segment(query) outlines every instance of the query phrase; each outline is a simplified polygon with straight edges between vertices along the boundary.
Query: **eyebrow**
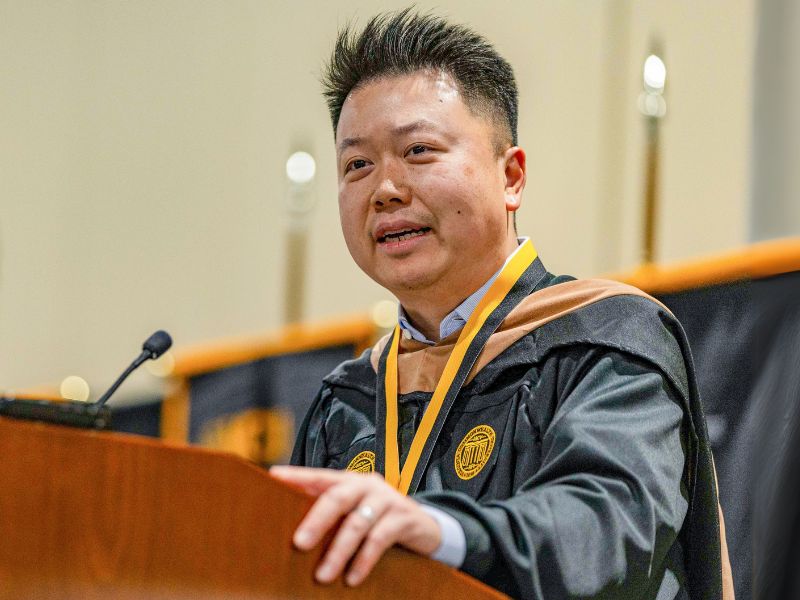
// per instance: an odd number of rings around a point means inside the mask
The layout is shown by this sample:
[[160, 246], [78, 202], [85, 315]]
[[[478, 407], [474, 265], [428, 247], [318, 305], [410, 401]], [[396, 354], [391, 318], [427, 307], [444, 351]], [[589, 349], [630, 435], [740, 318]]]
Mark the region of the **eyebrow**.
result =
[[[390, 133], [394, 136], [406, 135], [413, 132], [423, 130], [440, 131], [435, 123], [427, 119], [419, 119], [413, 122], [393, 128]], [[338, 153], [340, 154], [350, 147], [362, 144], [365, 138], [357, 137], [349, 137], [343, 139], [338, 145]]]
[[405, 135], [420, 130], [431, 130], [438, 131], [438, 128], [435, 123], [427, 119], [420, 119], [413, 122], [396, 128], [392, 130], [392, 135]]
[[350, 137], [344, 139], [339, 143], [338, 148], [338, 153], [340, 154], [344, 152], [347, 148], [358, 145], [362, 143], [363, 139], [359, 137]]

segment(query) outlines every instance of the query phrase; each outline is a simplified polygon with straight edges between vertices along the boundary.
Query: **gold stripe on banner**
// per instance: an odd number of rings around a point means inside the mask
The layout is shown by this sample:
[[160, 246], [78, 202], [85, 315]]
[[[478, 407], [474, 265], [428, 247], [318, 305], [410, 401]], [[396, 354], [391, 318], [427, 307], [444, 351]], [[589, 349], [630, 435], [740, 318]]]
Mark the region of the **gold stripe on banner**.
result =
[[536, 258], [537, 254], [531, 242], [527, 240], [503, 269], [480, 301], [465, 325], [448, 360], [418, 429], [414, 436], [408, 456], [401, 470], [399, 463], [399, 453], [397, 435], [397, 369], [399, 346], [399, 325], [395, 330], [386, 363], [385, 386], [386, 397], [385, 474], [386, 481], [402, 493], [407, 494], [423, 450], [441, 410], [445, 398], [462, 364], [470, 345], [489, 317], [505, 298], [518, 280]]
[[603, 278], [616, 280], [635, 286], [650, 294], [664, 294], [677, 293], [694, 289], [742, 281], [769, 277], [800, 270], [800, 238], [790, 238], [756, 243], [743, 248], [715, 255], [668, 265], [644, 265], [631, 272], [604, 275]]

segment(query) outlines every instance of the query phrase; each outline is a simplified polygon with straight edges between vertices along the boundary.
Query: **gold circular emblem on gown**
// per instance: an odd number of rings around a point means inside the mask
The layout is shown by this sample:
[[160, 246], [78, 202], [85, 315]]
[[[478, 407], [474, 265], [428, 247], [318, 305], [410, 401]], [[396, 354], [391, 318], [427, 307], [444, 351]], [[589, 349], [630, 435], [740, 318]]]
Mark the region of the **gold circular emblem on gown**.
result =
[[454, 464], [457, 475], [463, 480], [468, 480], [476, 476], [488, 462], [494, 447], [496, 435], [492, 427], [485, 425], [479, 425], [468, 432], [459, 445], [455, 454]]
[[375, 471], [375, 454], [371, 451], [362, 451], [351, 460], [346, 469], [348, 471], [363, 473], [370, 473]]

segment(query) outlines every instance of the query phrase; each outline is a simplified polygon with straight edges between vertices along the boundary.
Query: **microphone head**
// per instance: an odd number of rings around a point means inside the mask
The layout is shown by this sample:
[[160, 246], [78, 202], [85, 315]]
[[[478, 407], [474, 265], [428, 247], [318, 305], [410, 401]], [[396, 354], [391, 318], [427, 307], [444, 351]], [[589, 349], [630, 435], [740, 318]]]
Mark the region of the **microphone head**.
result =
[[159, 357], [171, 347], [172, 343], [171, 336], [166, 331], [158, 330], [149, 337], [143, 344], [143, 351], [150, 353], [149, 359], [155, 359]]

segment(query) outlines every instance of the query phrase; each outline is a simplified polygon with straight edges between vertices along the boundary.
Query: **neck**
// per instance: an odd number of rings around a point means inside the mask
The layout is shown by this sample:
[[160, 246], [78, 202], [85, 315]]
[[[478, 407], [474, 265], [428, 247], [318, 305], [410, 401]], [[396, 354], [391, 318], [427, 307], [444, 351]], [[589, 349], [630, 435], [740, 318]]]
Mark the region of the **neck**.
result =
[[432, 311], [430, 306], [426, 307], [428, 310], [419, 311], [403, 303], [403, 307], [409, 319], [417, 330], [421, 332], [427, 339], [436, 342], [440, 341], [440, 325], [445, 316], [461, 303], [469, 294], [461, 300], [457, 302], [450, 308], [438, 307]]
[[484, 285], [501, 267], [505, 261], [517, 247], [516, 236], [505, 245], [506, 253], [485, 261], [481, 265], [470, 268], [468, 273], [462, 273], [456, 278], [457, 285], [449, 278], [444, 279], [433, 286], [420, 290], [406, 290], [396, 294], [412, 324], [428, 339], [437, 342], [439, 341], [440, 325], [443, 319], [466, 299]]

